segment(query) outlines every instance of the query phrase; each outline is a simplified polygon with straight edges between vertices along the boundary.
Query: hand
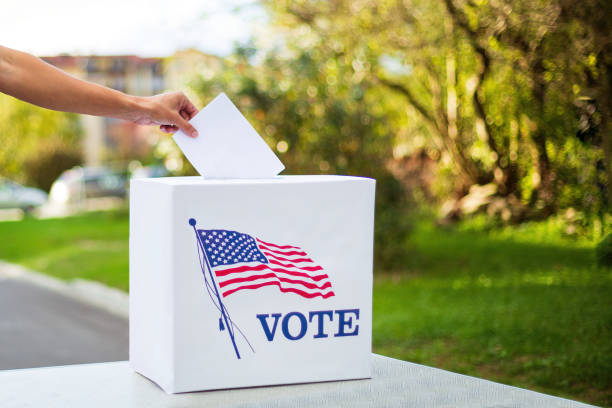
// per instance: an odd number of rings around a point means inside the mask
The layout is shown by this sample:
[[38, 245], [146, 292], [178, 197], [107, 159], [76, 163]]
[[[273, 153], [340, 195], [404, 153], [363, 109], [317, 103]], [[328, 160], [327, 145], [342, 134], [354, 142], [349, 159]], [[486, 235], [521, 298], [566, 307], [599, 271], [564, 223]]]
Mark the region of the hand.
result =
[[198, 111], [185, 95], [181, 92], [173, 92], [142, 98], [140, 98], [140, 107], [129, 119], [136, 123], [143, 125], [151, 125], [155, 124], [160, 125], [160, 129], [166, 133], [174, 133], [180, 129], [187, 135], [193, 137], [197, 137], [197, 131], [188, 121], [196, 115]]
[[27, 102], [49, 109], [99, 116], [104, 116], [127, 120], [146, 125], [158, 124], [163, 132], [172, 133], [180, 129], [186, 134], [192, 137], [197, 136], [197, 131], [188, 121], [196, 115], [197, 110], [183, 93], [177, 92], [145, 97], [136, 97], [99, 85], [81, 80], [69, 75], [32, 55], [0, 46], [0, 91]]

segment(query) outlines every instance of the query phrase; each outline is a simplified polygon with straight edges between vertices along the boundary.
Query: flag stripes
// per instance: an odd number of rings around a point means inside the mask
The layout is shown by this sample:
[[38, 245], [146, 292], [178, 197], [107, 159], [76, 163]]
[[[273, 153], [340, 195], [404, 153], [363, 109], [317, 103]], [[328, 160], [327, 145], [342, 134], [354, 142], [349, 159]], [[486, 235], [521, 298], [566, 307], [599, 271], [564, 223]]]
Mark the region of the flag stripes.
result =
[[328, 281], [323, 284], [324, 285], [318, 286], [314, 283], [310, 283], [305, 281], [290, 279], [278, 276], [274, 273], [267, 273], [269, 274], [257, 275], [253, 275], [245, 277], [229, 279], [220, 283], [220, 287], [224, 287], [236, 283], [247, 282], [269, 278], [275, 278], [276, 281], [296, 284], [304, 286], [310, 289], [325, 289], [331, 287], [331, 283]]
[[279, 249], [290, 249], [288, 248], [301, 249], [298, 247], [289, 245], [285, 245], [281, 246], [263, 241], [258, 238], [256, 238], [256, 241], [264, 245], [266, 245], [278, 248]]
[[260, 244], [260, 249], [264, 251], [270, 251], [276, 254], [281, 255], [287, 256], [296, 255], [306, 256], [307, 255], [305, 252], [297, 251], [288, 251], [286, 252], [272, 249]]
[[271, 281], [252, 285], [246, 285], [239, 288], [232, 289], [224, 293], [224, 297], [235, 292], [242, 289], [256, 289], [261, 287], [270, 285], [274, 285], [278, 286], [281, 292], [290, 293], [295, 293], [303, 297], [308, 298], [313, 298], [319, 296], [323, 298], [327, 298], [335, 295], [332, 291], [326, 293], [318, 292], [311, 293], [298, 289], [291, 287], [286, 287], [275, 281]]
[[278, 256], [266, 251], [263, 251], [264, 254], [280, 261], [284, 261], [300, 263], [301, 262], [314, 262], [312, 259], [308, 258], [295, 258], [291, 259]]
[[284, 264], [280, 262], [273, 260], [269, 260], [270, 263], [275, 265], [282, 266], [288, 268], [294, 267], [300, 269], [307, 271], [315, 271], [322, 270], [322, 267], [318, 266], [307, 266], [301, 267], [290, 264]]
[[242, 290], [253, 290], [268, 286], [277, 286], [282, 293], [293, 293], [306, 298], [327, 298], [335, 295], [328, 275], [323, 272], [323, 268], [315, 263], [301, 247], [290, 245], [281, 245], [269, 242], [234, 231], [218, 230], [199, 230], [206, 254], [212, 259], [211, 266], [219, 286], [221, 295], [225, 297]]
[[215, 271], [215, 275], [218, 277], [223, 277], [227, 276], [231, 274], [242, 273], [246, 272], [249, 273], [260, 271], [267, 269], [277, 273], [286, 274], [301, 277], [315, 281], [317, 281], [328, 278], [327, 274], [314, 275], [304, 272], [300, 271], [296, 271], [280, 268], [273, 268], [267, 265], [263, 264], [257, 265], [245, 265], [238, 267], [226, 269], [223, 269]]

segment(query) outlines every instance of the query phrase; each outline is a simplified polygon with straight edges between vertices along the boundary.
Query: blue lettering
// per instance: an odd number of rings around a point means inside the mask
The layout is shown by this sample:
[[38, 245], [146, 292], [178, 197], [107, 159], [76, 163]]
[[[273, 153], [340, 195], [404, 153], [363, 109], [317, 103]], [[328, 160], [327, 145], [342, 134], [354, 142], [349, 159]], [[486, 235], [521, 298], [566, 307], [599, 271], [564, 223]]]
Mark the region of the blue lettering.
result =
[[[298, 340], [302, 338], [305, 334], [307, 330], [307, 324], [306, 317], [302, 314], [298, 312], [291, 312], [286, 315], [283, 319], [282, 324], [282, 330], [285, 337], [290, 340]], [[291, 335], [289, 331], [289, 319], [294, 316], [298, 317], [300, 324], [300, 329], [299, 333], [295, 336]]]
[[347, 314], [355, 314], [355, 320], [359, 320], [359, 309], [347, 309], [343, 310], [336, 310], [335, 313], [338, 314], [339, 321], [338, 324], [338, 332], [333, 337], [354, 336], [358, 335], [359, 329], [359, 324], [355, 323], [353, 332], [345, 332], [345, 325], [350, 330], [353, 326], [353, 317], [348, 317], [348, 320], [346, 317]]
[[271, 314], [274, 319], [274, 323], [271, 332], [267, 322], [267, 317], [271, 315], [268, 314], [259, 314], [255, 316], [260, 320], [260, 321], [265, 334], [268, 340], [269, 341], [273, 341], [278, 321], [281, 315], [280, 313]]
[[328, 310], [326, 311], [313, 311], [309, 312], [309, 324], [315, 316], [318, 317], [318, 332], [312, 337], [317, 338], [325, 338], [329, 336], [324, 333], [324, 316], [328, 316], [330, 321], [333, 321], [333, 310]]
[[[271, 342], [275, 339], [275, 334], [278, 326], [279, 320], [282, 320], [281, 325], [281, 329], [284, 337], [289, 340], [300, 340], [306, 335], [309, 325], [316, 324], [316, 331], [312, 338], [328, 338], [330, 334], [326, 332], [325, 321], [327, 317], [330, 323], [334, 321], [334, 313], [338, 315], [337, 332], [332, 336], [336, 337], [357, 336], [359, 333], [359, 325], [360, 309], [343, 309], [339, 310], [326, 310], [312, 311], [308, 312], [308, 320], [304, 314], [297, 312], [291, 312], [283, 316], [281, 313], [261, 314], [255, 315], [260, 322], [266, 338]], [[299, 328], [297, 333], [291, 333], [289, 327], [292, 317], [296, 317], [299, 322]], [[268, 321], [270, 316], [274, 319], [273, 324], [271, 329]]]

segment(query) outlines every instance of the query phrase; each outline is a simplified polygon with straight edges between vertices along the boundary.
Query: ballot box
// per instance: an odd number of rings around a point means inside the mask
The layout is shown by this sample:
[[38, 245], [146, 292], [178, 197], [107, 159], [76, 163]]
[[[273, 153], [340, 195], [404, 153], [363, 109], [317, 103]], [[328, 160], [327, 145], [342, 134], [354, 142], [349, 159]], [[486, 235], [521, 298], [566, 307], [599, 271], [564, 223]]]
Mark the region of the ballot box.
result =
[[207, 179], [200, 177], [181, 177], [132, 180], [130, 187], [130, 364], [133, 369], [156, 383], [167, 393], [282, 384], [369, 378], [372, 322], [372, 265], [375, 181], [367, 178], [340, 176], [278, 176], [266, 179]]

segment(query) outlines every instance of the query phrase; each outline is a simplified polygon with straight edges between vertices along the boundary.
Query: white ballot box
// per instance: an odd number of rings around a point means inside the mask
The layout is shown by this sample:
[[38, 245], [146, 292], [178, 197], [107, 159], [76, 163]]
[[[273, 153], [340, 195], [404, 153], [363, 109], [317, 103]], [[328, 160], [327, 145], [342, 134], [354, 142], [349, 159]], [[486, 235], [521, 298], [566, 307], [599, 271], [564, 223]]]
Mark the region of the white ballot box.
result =
[[372, 314], [372, 266], [375, 181], [367, 178], [339, 176], [280, 176], [269, 179], [205, 179], [201, 177], [181, 177], [132, 180], [130, 196], [130, 363], [133, 369], [156, 383], [168, 393], [230, 388], [364, 378], [370, 378]]

